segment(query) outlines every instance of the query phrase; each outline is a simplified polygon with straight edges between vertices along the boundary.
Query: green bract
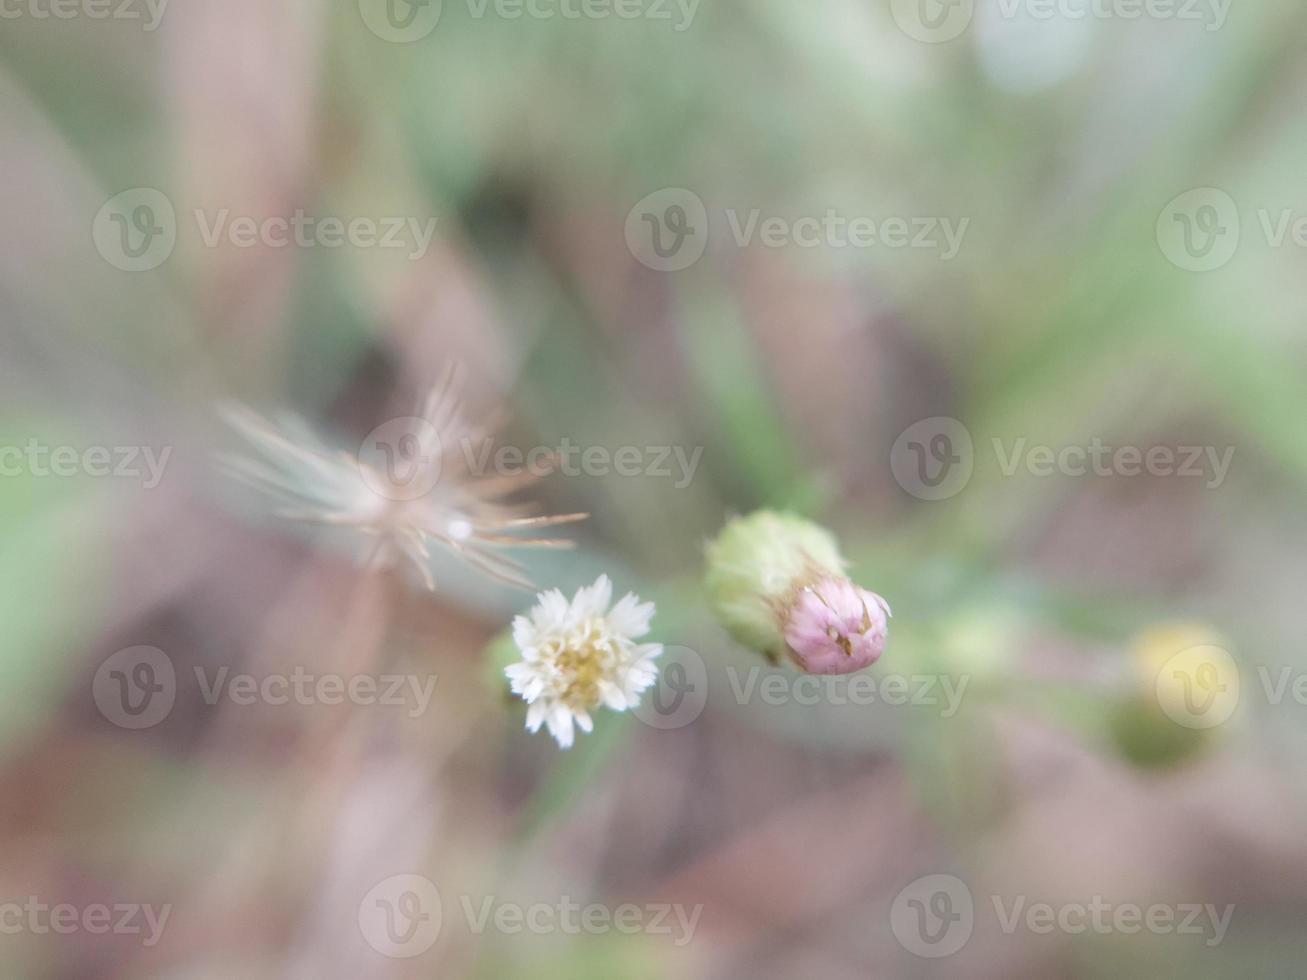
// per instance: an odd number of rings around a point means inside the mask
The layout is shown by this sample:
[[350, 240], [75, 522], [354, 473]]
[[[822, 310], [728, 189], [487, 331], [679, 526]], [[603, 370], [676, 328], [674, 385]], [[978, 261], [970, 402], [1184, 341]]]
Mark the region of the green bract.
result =
[[823, 528], [794, 514], [760, 511], [745, 517], [733, 519], [707, 548], [705, 584], [711, 609], [725, 627], [740, 644], [775, 657], [785, 648], [777, 613], [798, 587], [824, 574], [844, 575], [844, 562], [833, 536]]

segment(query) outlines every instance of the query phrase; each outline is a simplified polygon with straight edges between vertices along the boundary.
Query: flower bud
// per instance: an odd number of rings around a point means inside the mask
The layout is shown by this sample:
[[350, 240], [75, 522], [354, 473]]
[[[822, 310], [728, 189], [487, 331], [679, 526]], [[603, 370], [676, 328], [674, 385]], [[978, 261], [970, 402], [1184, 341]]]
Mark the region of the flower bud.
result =
[[1134, 672], [1140, 684], [1168, 715], [1184, 726], [1199, 729], [1214, 727], [1226, 721], [1238, 699], [1239, 687], [1238, 668], [1227, 651], [1228, 643], [1219, 632], [1205, 624], [1197, 622], [1182, 622], [1151, 627], [1137, 637], [1132, 648]]
[[1180, 764], [1212, 748], [1227, 725], [1233, 721], [1239, 698], [1239, 670], [1225, 649], [1226, 641], [1215, 631], [1202, 623], [1182, 623], [1150, 628], [1136, 638], [1131, 648], [1132, 683], [1128, 694], [1116, 708], [1111, 719], [1111, 734], [1124, 757], [1140, 766], [1162, 768]]
[[847, 674], [875, 664], [883, 652], [887, 636], [888, 605], [879, 596], [855, 585], [846, 578], [825, 578], [815, 584], [801, 589], [790, 609], [784, 625], [784, 637], [791, 657], [802, 670], [815, 674]]
[[1206, 732], [1177, 725], [1160, 707], [1155, 699], [1147, 694], [1134, 693], [1113, 706], [1108, 717], [1108, 731], [1118, 751], [1129, 762], [1143, 769], [1167, 769], [1187, 763], [1198, 756], [1209, 746], [1210, 738]]
[[804, 671], [820, 674], [847, 674], [876, 663], [884, 649], [890, 607], [878, 596], [853, 584], [844, 574], [845, 563], [832, 536], [824, 528], [793, 515], [764, 511], [733, 520], [707, 548], [706, 586], [713, 612], [737, 641], [778, 661], [783, 653]]

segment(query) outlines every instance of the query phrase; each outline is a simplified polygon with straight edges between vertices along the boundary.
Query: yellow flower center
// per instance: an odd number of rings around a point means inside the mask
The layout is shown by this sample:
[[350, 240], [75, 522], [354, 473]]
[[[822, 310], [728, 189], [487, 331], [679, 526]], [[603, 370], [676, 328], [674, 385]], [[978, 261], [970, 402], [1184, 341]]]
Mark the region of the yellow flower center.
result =
[[598, 707], [602, 700], [598, 684], [608, 671], [612, 653], [612, 641], [607, 638], [600, 622], [590, 618], [570, 636], [556, 656], [556, 664], [569, 680], [561, 698], [574, 709], [589, 710]]

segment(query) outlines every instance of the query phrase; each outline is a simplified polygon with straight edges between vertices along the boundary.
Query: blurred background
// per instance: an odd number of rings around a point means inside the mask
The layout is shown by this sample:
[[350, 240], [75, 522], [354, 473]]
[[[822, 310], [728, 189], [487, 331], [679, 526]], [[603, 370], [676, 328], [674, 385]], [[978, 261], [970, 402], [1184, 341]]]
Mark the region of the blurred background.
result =
[[[1303, 5], [1292, 1], [973, 0], [388, 1], [9, 0], [0, 14], [0, 469], [0, 963], [12, 978], [508, 978], [1298, 977], [1303, 953], [1306, 666], [1301, 631], [1307, 437]], [[470, 416], [502, 416], [497, 445], [579, 452], [527, 495], [547, 513], [589, 512], [573, 550], [526, 555], [531, 580], [569, 593], [602, 573], [659, 604], [652, 637], [668, 646], [662, 685], [641, 715], [606, 713], [569, 753], [529, 732], [501, 677], [505, 625], [535, 599], [433, 553], [434, 592], [412, 574], [369, 570], [348, 533], [280, 519], [271, 502], [220, 471], [219, 454], [254, 454], [216, 409], [237, 402], [273, 419], [291, 413], [348, 460], [375, 427], [409, 414], [451, 363], [461, 366]], [[888, 650], [860, 696], [835, 682], [810, 689], [729, 640], [701, 601], [702, 546], [730, 518], [764, 506], [804, 513], [838, 533], [855, 579], [894, 606]], [[276, 697], [264, 680], [400, 678], [397, 695]]]

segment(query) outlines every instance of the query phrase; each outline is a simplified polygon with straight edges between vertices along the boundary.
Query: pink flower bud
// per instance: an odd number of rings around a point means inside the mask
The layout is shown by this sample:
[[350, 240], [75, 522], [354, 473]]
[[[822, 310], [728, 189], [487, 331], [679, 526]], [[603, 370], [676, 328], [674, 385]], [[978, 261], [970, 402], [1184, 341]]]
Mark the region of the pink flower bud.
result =
[[801, 589], [789, 610], [782, 628], [792, 659], [805, 672], [824, 675], [840, 675], [852, 673], [874, 664], [884, 652], [890, 608], [881, 597], [843, 578], [827, 577]]

